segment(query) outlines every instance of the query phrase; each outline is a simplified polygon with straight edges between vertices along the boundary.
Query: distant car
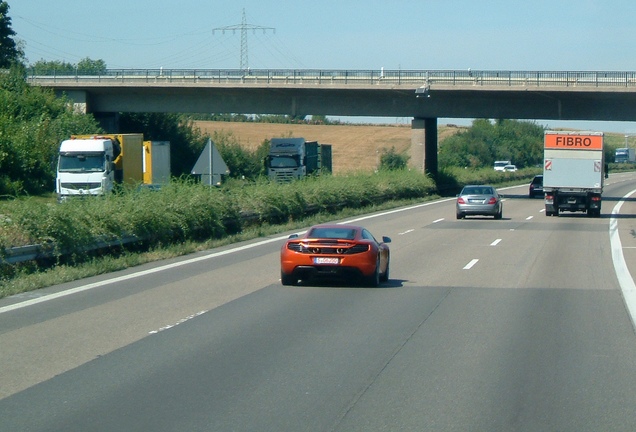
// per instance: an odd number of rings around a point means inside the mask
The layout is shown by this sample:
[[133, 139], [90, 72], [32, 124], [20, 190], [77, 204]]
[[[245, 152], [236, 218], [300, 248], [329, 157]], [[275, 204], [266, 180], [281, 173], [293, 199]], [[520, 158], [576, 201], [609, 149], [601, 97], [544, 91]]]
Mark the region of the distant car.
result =
[[517, 170], [517, 169], [516, 165], [510, 164], [505, 166], [504, 165], [503, 171], [506, 172], [516, 172]]
[[501, 219], [503, 208], [501, 197], [493, 186], [487, 185], [466, 185], [457, 197], [456, 206], [456, 215], [457, 219], [462, 219], [469, 215], [477, 215], [494, 216], [495, 219]]
[[543, 175], [536, 175], [531, 182], [529, 186], [529, 198], [533, 198], [537, 196], [542, 196], [544, 195], [543, 186]]
[[495, 161], [494, 164], [494, 170], [499, 171], [504, 171], [504, 167], [511, 164], [511, 161], [507, 161]]
[[312, 226], [303, 236], [294, 235], [290, 236], [281, 249], [280, 259], [281, 263], [281, 281], [283, 285], [297, 285], [299, 281], [304, 281], [314, 279], [340, 279], [361, 281], [366, 285], [375, 287], [389, 278], [390, 251], [387, 243], [391, 242], [390, 237], [382, 237], [382, 241], [377, 241], [367, 229], [354, 225], [328, 224]]

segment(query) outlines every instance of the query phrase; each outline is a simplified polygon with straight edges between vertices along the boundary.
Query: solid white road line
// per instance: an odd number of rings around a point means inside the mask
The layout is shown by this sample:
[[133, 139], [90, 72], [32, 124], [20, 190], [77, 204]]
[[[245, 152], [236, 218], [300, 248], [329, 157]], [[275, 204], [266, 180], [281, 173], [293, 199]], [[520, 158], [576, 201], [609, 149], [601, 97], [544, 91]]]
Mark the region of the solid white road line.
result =
[[611, 247], [612, 258], [616, 275], [618, 279], [629, 314], [630, 314], [633, 326], [635, 324], [636, 310], [636, 286], [627, 266], [622, 249], [622, 245], [618, 231], [618, 219], [614, 216], [620, 213], [620, 209], [627, 198], [636, 193], [635, 189], [623, 197], [616, 205], [612, 211], [612, 215], [609, 226], [609, 232]]

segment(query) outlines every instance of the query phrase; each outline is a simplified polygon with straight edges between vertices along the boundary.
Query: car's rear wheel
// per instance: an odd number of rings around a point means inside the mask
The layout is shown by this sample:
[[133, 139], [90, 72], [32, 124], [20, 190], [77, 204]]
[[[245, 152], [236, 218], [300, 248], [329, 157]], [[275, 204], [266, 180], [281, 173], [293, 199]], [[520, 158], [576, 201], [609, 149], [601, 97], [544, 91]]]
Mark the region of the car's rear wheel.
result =
[[389, 275], [390, 261], [387, 261], [387, 264], [385, 272], [380, 275], [379, 281], [382, 282], [387, 282], [389, 279]]
[[459, 219], [463, 219], [465, 216], [466, 215], [462, 212], [457, 212], [456, 214], [456, 218]]
[[498, 213], [495, 214], [494, 218], [500, 220], [498, 219], [502, 219], [502, 208], [500, 208], [498, 212]]
[[281, 271], [281, 281], [282, 285], [287, 286], [292, 286], [297, 285], [298, 281], [298, 280], [295, 276], [286, 274]]
[[380, 261], [378, 257], [376, 264], [374, 273], [366, 278], [365, 282], [368, 287], [378, 287], [380, 283]]

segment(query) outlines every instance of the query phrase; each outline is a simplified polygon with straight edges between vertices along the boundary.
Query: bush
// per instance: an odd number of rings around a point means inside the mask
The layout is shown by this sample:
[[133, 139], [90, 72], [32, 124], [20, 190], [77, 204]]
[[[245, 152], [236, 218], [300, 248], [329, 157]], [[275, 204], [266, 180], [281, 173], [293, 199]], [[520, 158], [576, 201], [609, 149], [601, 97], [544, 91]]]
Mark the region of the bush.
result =
[[390, 149], [383, 149], [382, 154], [380, 158], [380, 170], [389, 170], [389, 171], [406, 169], [410, 156], [404, 154], [396, 153], [395, 146]]

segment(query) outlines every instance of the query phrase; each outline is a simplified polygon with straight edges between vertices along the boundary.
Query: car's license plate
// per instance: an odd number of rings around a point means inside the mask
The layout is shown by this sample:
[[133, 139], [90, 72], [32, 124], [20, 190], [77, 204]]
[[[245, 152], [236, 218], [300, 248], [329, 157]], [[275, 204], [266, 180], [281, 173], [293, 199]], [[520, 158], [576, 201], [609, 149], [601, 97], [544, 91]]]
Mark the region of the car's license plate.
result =
[[314, 264], [327, 264], [336, 265], [340, 262], [339, 258], [321, 257], [314, 257]]

